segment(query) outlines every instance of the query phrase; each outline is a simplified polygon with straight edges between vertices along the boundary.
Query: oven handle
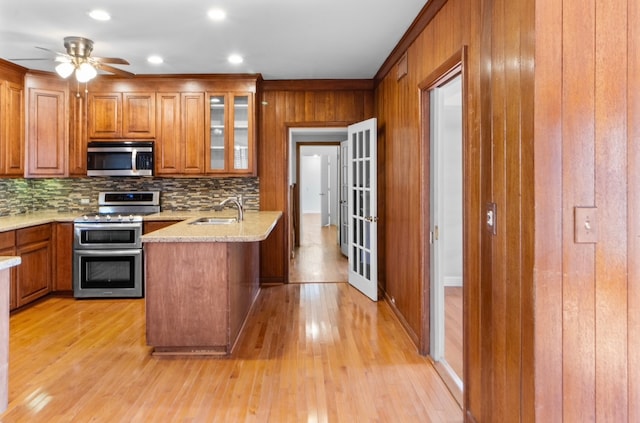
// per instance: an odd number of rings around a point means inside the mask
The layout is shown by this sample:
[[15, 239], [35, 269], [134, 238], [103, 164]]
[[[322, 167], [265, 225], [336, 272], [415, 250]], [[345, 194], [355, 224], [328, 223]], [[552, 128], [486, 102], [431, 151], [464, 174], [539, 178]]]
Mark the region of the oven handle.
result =
[[113, 250], [95, 250], [75, 249], [74, 253], [80, 256], [130, 256], [132, 255], [137, 256], [142, 254], [142, 249], [135, 249]]
[[115, 222], [111, 223], [107, 222], [93, 223], [75, 223], [73, 228], [80, 229], [116, 229], [132, 229], [141, 228], [142, 226], [140, 222], [126, 222], [121, 223]]

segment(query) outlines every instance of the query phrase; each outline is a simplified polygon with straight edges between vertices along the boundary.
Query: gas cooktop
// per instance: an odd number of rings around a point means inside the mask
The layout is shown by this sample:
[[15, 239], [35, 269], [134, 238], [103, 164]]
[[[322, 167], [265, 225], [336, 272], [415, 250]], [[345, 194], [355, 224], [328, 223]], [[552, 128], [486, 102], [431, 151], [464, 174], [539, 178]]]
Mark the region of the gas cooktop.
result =
[[75, 222], [96, 223], [111, 223], [142, 222], [142, 216], [160, 212], [160, 191], [126, 191], [124, 192], [100, 192], [98, 200], [98, 211], [85, 214], [81, 217], [75, 219]]

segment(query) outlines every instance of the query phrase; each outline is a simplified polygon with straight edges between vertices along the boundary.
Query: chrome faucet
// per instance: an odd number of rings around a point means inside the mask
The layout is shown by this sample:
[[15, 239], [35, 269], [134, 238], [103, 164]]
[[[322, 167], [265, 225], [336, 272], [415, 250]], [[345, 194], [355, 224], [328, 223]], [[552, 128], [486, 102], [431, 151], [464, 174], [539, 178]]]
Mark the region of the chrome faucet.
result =
[[237, 220], [242, 222], [244, 214], [243, 205], [243, 199], [241, 194], [240, 196], [236, 197], [231, 197], [227, 198], [221, 202], [220, 202], [218, 206], [222, 208], [224, 206], [228, 203], [232, 203], [236, 206], [238, 211], [237, 216]]

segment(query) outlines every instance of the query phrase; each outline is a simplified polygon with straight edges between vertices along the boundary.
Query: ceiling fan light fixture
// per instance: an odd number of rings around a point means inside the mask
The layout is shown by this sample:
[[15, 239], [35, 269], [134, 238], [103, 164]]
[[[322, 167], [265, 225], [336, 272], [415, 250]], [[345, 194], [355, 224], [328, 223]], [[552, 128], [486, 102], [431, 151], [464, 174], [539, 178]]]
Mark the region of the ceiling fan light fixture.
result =
[[56, 73], [63, 78], [67, 78], [72, 74], [75, 69], [75, 67], [72, 63], [67, 61], [68, 62], [63, 62], [57, 65], [55, 68]]
[[82, 83], [87, 82], [92, 79], [97, 75], [97, 71], [91, 64], [87, 62], [82, 62], [75, 71], [75, 75], [78, 82]]

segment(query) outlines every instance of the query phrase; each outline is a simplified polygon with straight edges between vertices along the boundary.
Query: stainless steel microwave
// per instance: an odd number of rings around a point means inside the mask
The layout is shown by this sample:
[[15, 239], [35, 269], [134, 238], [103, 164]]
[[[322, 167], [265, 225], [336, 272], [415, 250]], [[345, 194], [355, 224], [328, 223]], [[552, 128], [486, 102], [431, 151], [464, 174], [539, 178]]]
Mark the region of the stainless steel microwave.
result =
[[112, 140], [108, 141], [89, 141], [87, 151], [87, 176], [152, 176], [154, 173], [154, 142], [147, 140], [137, 140], [133, 141], [121, 140], [115, 141]]

